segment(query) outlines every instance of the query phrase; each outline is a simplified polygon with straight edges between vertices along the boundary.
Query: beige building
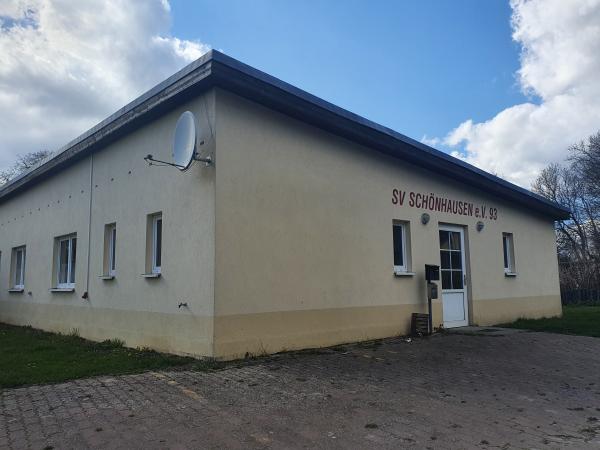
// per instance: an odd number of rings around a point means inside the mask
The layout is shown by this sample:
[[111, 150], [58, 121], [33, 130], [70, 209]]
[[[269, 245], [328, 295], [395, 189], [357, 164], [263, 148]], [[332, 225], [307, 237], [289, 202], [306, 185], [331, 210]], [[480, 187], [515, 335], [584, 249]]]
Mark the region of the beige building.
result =
[[[540, 197], [427, 146], [328, 103], [213, 50], [62, 148], [53, 156], [0, 190], [0, 321], [63, 332], [77, 329], [81, 336], [96, 340], [121, 338], [130, 346], [146, 346], [169, 352], [230, 358], [256, 353], [321, 346], [409, 333], [412, 312], [427, 312], [424, 264], [440, 265], [439, 298], [433, 301], [433, 326], [488, 325], [520, 318], [561, 315], [553, 220], [568, 217], [568, 211]], [[214, 164], [194, 163], [187, 171], [147, 164], [146, 155], [170, 162], [173, 133], [179, 115], [186, 110], [194, 113], [199, 131], [198, 148], [201, 156], [213, 158]]]

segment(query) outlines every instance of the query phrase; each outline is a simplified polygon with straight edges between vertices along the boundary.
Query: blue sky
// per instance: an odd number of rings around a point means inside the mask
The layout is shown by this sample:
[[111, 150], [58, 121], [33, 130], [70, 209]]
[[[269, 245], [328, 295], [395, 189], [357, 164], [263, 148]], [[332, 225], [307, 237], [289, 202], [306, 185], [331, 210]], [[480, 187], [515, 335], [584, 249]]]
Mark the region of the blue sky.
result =
[[598, 36], [600, 0], [397, 0], [393, 1], [343, 0], [88, 0], [79, 2], [48, 0], [0, 0], [0, 169], [11, 165], [17, 154], [43, 149], [57, 149], [198, 57], [213, 48], [363, 116], [450, 153], [478, 167], [527, 188], [549, 163], [565, 161], [569, 146], [600, 130], [600, 40]]
[[345, 108], [417, 139], [424, 135], [442, 137], [459, 124], [469, 118], [479, 122], [494, 116], [498, 111], [525, 100], [513, 75], [519, 67], [520, 48], [511, 38], [510, 16], [511, 9], [507, 2], [498, 0], [414, 1], [366, 2], [358, 1], [198, 1], [172, 0], [172, 34], [180, 38], [205, 42], [242, 61]]

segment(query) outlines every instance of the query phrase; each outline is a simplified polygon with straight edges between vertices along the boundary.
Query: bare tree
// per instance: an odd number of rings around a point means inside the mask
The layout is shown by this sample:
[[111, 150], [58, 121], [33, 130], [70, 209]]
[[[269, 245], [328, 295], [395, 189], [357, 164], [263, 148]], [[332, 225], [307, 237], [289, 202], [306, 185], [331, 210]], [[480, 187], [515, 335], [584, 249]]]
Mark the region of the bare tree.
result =
[[587, 142], [582, 142], [571, 147], [571, 154], [570, 159], [573, 170], [580, 179], [586, 194], [588, 200], [585, 206], [585, 213], [590, 219], [588, 223], [589, 228], [588, 233], [589, 245], [595, 250], [595, 254], [600, 261], [600, 161], [600, 131], [588, 138]]
[[571, 219], [556, 222], [557, 240], [560, 265], [560, 278], [562, 290], [600, 290], [600, 132], [587, 139], [569, 148], [570, 155], [565, 166], [553, 164], [544, 169], [533, 185], [533, 190], [545, 197], [569, 208], [571, 212]]
[[0, 171], [0, 186], [4, 184], [20, 174], [25, 172], [32, 168], [42, 160], [52, 153], [48, 150], [43, 150], [39, 151], [36, 151], [24, 154], [17, 155], [17, 158], [13, 165], [7, 169]]

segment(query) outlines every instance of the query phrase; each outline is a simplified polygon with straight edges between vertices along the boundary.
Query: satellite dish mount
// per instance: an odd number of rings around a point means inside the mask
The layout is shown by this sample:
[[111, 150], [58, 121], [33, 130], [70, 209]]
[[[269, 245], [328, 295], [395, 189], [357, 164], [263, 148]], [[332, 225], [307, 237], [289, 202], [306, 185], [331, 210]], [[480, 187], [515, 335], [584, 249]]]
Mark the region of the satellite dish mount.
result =
[[[187, 111], [182, 113], [177, 122], [173, 139], [172, 154], [172, 161], [170, 162], [156, 159], [150, 154], [143, 159], [151, 165], [164, 166], [172, 166], [184, 171], [188, 169], [193, 161], [203, 162], [207, 167], [213, 163], [211, 156], [202, 159], [197, 151], [197, 130], [195, 117], [192, 112]], [[204, 145], [204, 141], [200, 141], [200, 145]]]

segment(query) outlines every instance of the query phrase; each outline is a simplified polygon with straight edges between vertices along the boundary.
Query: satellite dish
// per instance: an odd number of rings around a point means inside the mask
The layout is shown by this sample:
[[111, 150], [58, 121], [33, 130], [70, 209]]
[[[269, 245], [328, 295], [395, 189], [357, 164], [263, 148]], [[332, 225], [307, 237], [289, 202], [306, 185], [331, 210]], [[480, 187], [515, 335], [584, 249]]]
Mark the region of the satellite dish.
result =
[[[173, 137], [172, 158], [171, 162], [155, 159], [150, 153], [143, 159], [151, 166], [174, 166], [183, 171], [187, 170], [193, 161], [198, 161], [204, 163], [206, 167], [214, 164], [210, 153], [205, 156], [197, 153], [197, 144], [198, 134], [201, 134], [201, 128], [196, 126], [196, 118], [192, 112], [186, 111], [180, 115], [175, 128], [175, 132]], [[201, 140], [200, 145], [206, 148], [205, 142], [202, 135], [200, 135]], [[212, 135], [212, 129], [209, 122], [208, 127]]]
[[182, 171], [188, 169], [194, 159], [196, 152], [196, 141], [197, 135], [195, 115], [189, 111], [182, 113], [177, 122], [173, 140], [173, 147], [172, 154], [173, 164]]

